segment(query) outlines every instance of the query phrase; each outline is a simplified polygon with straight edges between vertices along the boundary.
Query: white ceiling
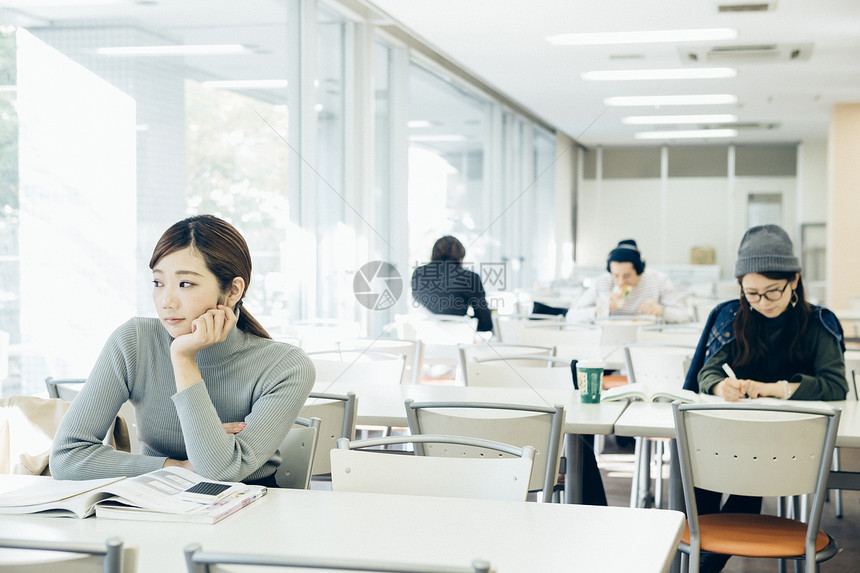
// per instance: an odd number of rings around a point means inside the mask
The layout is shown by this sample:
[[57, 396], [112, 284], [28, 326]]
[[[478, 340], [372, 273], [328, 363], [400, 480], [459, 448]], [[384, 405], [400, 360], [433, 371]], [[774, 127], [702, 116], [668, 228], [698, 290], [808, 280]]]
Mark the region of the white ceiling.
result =
[[[777, 0], [767, 12], [719, 13], [718, 3], [732, 0], [367, 0], [454, 62], [547, 122], [586, 145], [637, 145], [633, 133], [654, 127], [623, 125], [620, 119], [628, 115], [730, 113], [738, 115], [740, 137], [730, 140], [677, 140], [681, 142], [794, 142], [807, 139], [826, 140], [830, 110], [835, 103], [860, 102], [860, 0]], [[201, 79], [284, 78], [291, 40], [284, 32], [292, 12], [281, 0], [0, 0], [0, 20], [38, 29], [130, 27], [152, 38], [179, 43], [242, 43], [253, 50], [253, 56], [187, 58], [187, 63]], [[593, 70], [675, 68], [691, 66], [681, 54], [694, 50], [704, 54], [711, 47], [751, 46], [810, 47], [808, 59], [777, 61], [736, 58], [731, 62], [705, 62], [702, 66], [731, 66], [739, 71], [734, 79], [598, 82], [581, 80], [580, 73]], [[737, 28], [737, 40], [708, 43], [660, 44], [571, 47], [553, 47], [544, 38], [558, 33], [713, 28]], [[711, 94], [735, 94], [739, 102], [733, 105], [650, 108], [608, 108], [602, 101], [609, 96]]]
[[[860, 102], [860, 0], [778, 0], [766, 12], [719, 12], [718, 4], [739, 3], [733, 0], [375, 0], [374, 4], [454, 62], [585, 145], [654, 145], [633, 138], [634, 131], [674, 128], [624, 125], [620, 118], [631, 115], [732, 113], [738, 116], [738, 138], [722, 140], [710, 139], [675, 140], [679, 143], [728, 142], [790, 142], [827, 137], [830, 110], [835, 103]], [[594, 70], [677, 68], [692, 66], [681, 55], [693, 49], [703, 55], [711, 47], [758, 46], [794, 47], [811, 44], [808, 60], [795, 61], [735, 56], [729, 60], [704, 62], [701, 67], [736, 67], [738, 76], [729, 79], [650, 81], [584, 81], [579, 74]], [[553, 47], [544, 38], [559, 33], [716, 28], [734, 28], [739, 32], [735, 40], [704, 43]], [[732, 94], [738, 97], [738, 104], [652, 108], [608, 107], [602, 102], [609, 96], [709, 94]]]

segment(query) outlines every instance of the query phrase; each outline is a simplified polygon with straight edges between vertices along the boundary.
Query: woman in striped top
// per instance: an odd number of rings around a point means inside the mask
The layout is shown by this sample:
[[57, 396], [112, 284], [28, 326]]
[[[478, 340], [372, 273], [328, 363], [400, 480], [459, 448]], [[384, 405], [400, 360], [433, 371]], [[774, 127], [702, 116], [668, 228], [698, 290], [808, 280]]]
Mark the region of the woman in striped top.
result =
[[683, 296], [679, 294], [668, 277], [663, 273], [656, 271], [645, 271], [645, 264], [634, 240], [628, 239], [618, 243], [617, 247], [610, 252], [607, 262], [608, 273], [596, 279], [592, 285], [580, 298], [568, 314], [568, 319], [574, 321], [593, 318], [601, 292], [606, 297], [610, 316], [633, 316], [641, 314], [658, 317], [667, 322], [690, 322], [691, 314], [685, 303]]
[[[57, 479], [85, 479], [137, 475], [171, 465], [183, 466], [210, 479], [274, 485], [274, 473], [281, 460], [277, 448], [295, 420], [314, 383], [314, 367], [302, 349], [274, 341], [242, 305], [251, 277], [251, 259], [245, 240], [228, 222], [204, 214], [175, 223], [161, 236], [149, 262], [153, 273], [153, 298], [158, 318], [132, 318], [111, 334], [86, 383], [58, 428], [50, 461], [51, 472]], [[134, 405], [141, 453], [119, 452], [101, 442], [122, 404], [127, 400]]]

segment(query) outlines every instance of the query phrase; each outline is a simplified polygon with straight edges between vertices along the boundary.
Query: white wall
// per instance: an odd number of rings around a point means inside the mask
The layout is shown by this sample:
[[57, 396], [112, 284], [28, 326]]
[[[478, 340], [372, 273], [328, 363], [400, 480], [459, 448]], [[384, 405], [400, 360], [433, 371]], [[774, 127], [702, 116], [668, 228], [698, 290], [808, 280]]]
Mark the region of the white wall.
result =
[[690, 177], [580, 180], [578, 185], [576, 238], [577, 266], [603, 266], [608, 253], [620, 239], [635, 238], [645, 260], [652, 265], [689, 264], [690, 249], [699, 246], [715, 248], [716, 264], [720, 265], [723, 278], [731, 278], [738, 244], [748, 226], [747, 199], [749, 193], [781, 193], [783, 209], [783, 225], [796, 244], [799, 222], [824, 222], [826, 210], [826, 145], [822, 142], [810, 142], [800, 147], [799, 177]]
[[827, 141], [804, 141], [799, 150], [798, 219], [798, 224], [823, 222], [827, 220]]

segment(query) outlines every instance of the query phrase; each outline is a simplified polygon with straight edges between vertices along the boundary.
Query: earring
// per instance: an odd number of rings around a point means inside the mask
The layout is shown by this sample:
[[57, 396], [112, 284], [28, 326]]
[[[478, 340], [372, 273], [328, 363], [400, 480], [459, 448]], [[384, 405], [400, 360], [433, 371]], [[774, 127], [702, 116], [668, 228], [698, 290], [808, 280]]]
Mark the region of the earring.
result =
[[792, 294], [790, 303], [792, 307], [796, 306], [799, 300], [796, 290], [792, 290]]

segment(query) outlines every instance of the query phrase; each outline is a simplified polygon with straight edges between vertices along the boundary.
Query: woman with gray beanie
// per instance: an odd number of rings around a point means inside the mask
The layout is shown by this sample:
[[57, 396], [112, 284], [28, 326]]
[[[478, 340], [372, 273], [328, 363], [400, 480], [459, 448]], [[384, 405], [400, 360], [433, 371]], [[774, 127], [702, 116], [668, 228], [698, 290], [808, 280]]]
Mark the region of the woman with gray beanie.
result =
[[[740, 286], [740, 298], [723, 303], [711, 311], [688, 373], [685, 388], [719, 396], [730, 402], [745, 398], [771, 397], [788, 400], [844, 400], [848, 389], [845, 376], [843, 331], [837, 317], [826, 308], [811, 305], [805, 300], [800, 266], [787, 233], [775, 224], [749, 228], [741, 241], [734, 273]], [[696, 500], [699, 514], [718, 513], [760, 513], [761, 497], [730, 496], [720, 508], [721, 494], [697, 489]], [[702, 553], [701, 572], [721, 571], [728, 559], [726, 555]]]

